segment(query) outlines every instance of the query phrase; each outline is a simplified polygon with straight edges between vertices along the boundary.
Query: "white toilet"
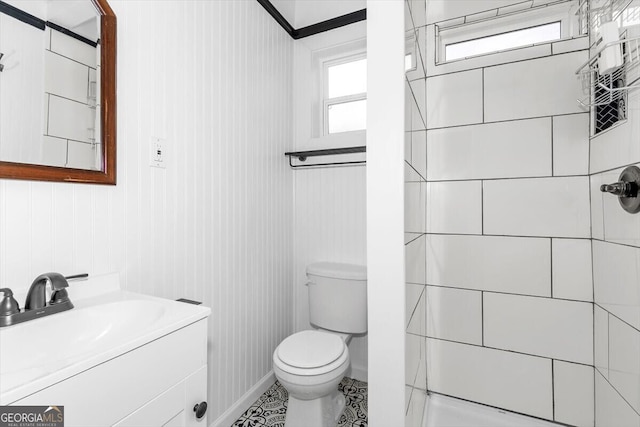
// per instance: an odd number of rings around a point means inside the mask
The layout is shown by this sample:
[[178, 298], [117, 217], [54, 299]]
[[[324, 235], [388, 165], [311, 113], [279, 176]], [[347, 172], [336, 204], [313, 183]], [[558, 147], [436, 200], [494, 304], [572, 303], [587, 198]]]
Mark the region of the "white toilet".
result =
[[289, 398], [285, 422], [285, 427], [335, 427], [345, 406], [345, 398], [338, 390], [338, 386], [348, 369], [350, 362], [348, 347], [352, 334], [361, 334], [367, 332], [367, 322], [366, 267], [356, 265], [332, 263], [315, 263], [307, 266], [310, 316], [311, 325], [317, 329], [298, 332], [286, 338], [276, 349], [273, 356], [273, 366], [276, 377], [288, 392]]

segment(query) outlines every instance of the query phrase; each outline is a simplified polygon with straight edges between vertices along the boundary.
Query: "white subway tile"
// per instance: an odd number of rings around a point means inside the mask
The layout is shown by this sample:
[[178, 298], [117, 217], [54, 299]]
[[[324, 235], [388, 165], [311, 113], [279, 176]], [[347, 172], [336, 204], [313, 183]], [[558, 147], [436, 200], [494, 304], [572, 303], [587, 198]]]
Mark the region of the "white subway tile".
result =
[[410, 396], [408, 401], [407, 414], [406, 412], [404, 427], [422, 427], [422, 419], [427, 399], [427, 395], [426, 392], [418, 389], [414, 389]]
[[405, 183], [409, 183], [410, 182], [415, 183], [424, 182], [424, 180], [411, 165], [407, 163], [405, 163]]
[[553, 117], [553, 172], [554, 176], [570, 175], [585, 175], [589, 174], [589, 113], [560, 116]]
[[555, 55], [570, 52], [587, 49], [589, 48], [589, 36], [580, 36], [577, 37], [552, 43], [552, 53]]
[[415, 101], [412, 104], [412, 117], [411, 119], [412, 125], [411, 129], [415, 131], [425, 129], [426, 106], [425, 95], [425, 79], [419, 79], [410, 82], [411, 90]]
[[52, 94], [86, 104], [88, 101], [89, 67], [57, 54], [47, 51], [45, 54], [45, 91]]
[[411, 317], [410, 321], [407, 327], [406, 332], [417, 335], [426, 336], [426, 293], [424, 290], [424, 285], [415, 285], [409, 284], [406, 286], [420, 286], [422, 289], [417, 300], [412, 308]]
[[553, 362], [554, 392], [554, 407], [555, 421], [581, 427], [594, 427], [594, 370], [592, 366], [588, 366], [554, 360]]
[[593, 317], [591, 305], [587, 303], [552, 299], [490, 293], [485, 293], [483, 298], [484, 334], [484, 344], [493, 347], [546, 357], [587, 364], [593, 364]]
[[477, 236], [427, 235], [427, 283], [433, 285], [542, 296], [551, 296], [550, 269], [551, 271], [551, 245], [549, 239]]
[[44, 165], [64, 167], [67, 161], [67, 140], [47, 136], [43, 136], [43, 146], [41, 162], [40, 163]]
[[484, 92], [485, 122], [498, 121], [565, 114], [582, 112], [577, 101], [583, 96], [580, 82], [575, 75], [575, 70], [589, 58], [586, 51], [577, 52], [486, 68], [484, 74]]
[[68, 157], [66, 166], [70, 168], [93, 170], [96, 170], [96, 149], [94, 145], [75, 141], [68, 141]]
[[594, 365], [602, 374], [606, 378], [608, 378], [608, 370], [609, 362], [608, 358], [609, 344], [609, 314], [596, 304], [594, 307]]
[[620, 393], [625, 399], [637, 412], [640, 411], [640, 332], [613, 316], [609, 317], [609, 381]]
[[482, 181], [454, 181], [452, 182], [427, 182], [427, 219], [426, 230], [430, 233], [482, 234]]
[[98, 52], [96, 48], [57, 31], [53, 30], [51, 33], [51, 51], [55, 52], [93, 68], [96, 68], [98, 57]]
[[425, 209], [426, 207], [426, 183], [405, 183], [405, 232], [426, 232], [426, 227]]
[[482, 69], [463, 72], [428, 78], [426, 84], [427, 96], [427, 112], [426, 123], [428, 129], [452, 126], [481, 123], [483, 119], [482, 101], [483, 97], [482, 82]]
[[426, 295], [427, 309], [427, 336], [460, 342], [482, 345], [482, 292], [429, 286], [428, 286]]
[[426, 364], [426, 338], [424, 337], [407, 333], [405, 336], [405, 385], [420, 387], [425, 388], [422, 384], [426, 384], [426, 369], [421, 366]]
[[586, 239], [552, 239], [552, 264], [553, 298], [560, 298], [584, 301], [593, 301], [592, 261], [591, 248], [591, 241]]
[[484, 181], [484, 232], [488, 234], [530, 236], [571, 237], [590, 238], [590, 216], [589, 183], [588, 177], [559, 177], [555, 178], [521, 179]]
[[543, 358], [428, 338], [427, 343], [427, 369], [430, 389], [437, 392], [526, 414], [548, 419], [552, 419], [552, 386], [551, 361]]
[[411, 283], [422, 284], [426, 284], [426, 265], [425, 254], [426, 238], [423, 234], [422, 236], [412, 241], [405, 246], [406, 268], [406, 282]]
[[88, 129], [93, 126], [91, 120], [90, 110], [87, 105], [55, 96], [50, 96], [49, 107], [48, 135], [83, 142], [89, 142], [89, 136]]
[[412, 137], [412, 133], [406, 129], [405, 133], [404, 146], [405, 161], [411, 164], [412, 158], [411, 160], [412, 150], [412, 143], [411, 141]]
[[534, 119], [431, 130], [427, 132], [428, 160], [428, 180], [476, 179], [551, 176], [551, 118], [546, 118]]
[[608, 311], [635, 327], [640, 329], [640, 286], [637, 285], [640, 281], [640, 249], [593, 240], [594, 301]]
[[426, 25], [426, 0], [410, 0], [411, 4], [411, 11], [414, 25], [416, 28]]
[[596, 427], [640, 427], [640, 417], [633, 409], [605, 379], [596, 371], [595, 378], [595, 394], [596, 398], [595, 423]]
[[[604, 240], [633, 246], [640, 247], [640, 215], [630, 214], [623, 209], [619, 202], [618, 197], [608, 194], [602, 193], [603, 212], [604, 220]], [[607, 184], [618, 182], [620, 174], [623, 169], [618, 169], [614, 171], [601, 174], [602, 180]]]
[[591, 221], [592, 225], [592, 238], [597, 239], [604, 240], [604, 213], [603, 208], [605, 195], [600, 190], [600, 186], [605, 183], [604, 174], [596, 174], [590, 176]]
[[477, 14], [488, 10], [495, 9], [514, 3], [514, 0], [487, 0], [481, 2], [477, 0], [458, 0], [454, 1], [446, 0], [431, 0], [427, 2], [427, 23], [434, 23], [468, 15]]
[[407, 283], [406, 286], [406, 295], [405, 318], [405, 326], [408, 326], [410, 321], [416, 310], [426, 286], [417, 284]]
[[415, 132], [412, 132], [411, 139], [412, 161], [411, 160], [412, 165], [416, 170], [422, 177], [426, 178], [427, 174], [427, 135], [426, 131], [419, 131]]
[[415, 103], [411, 89], [408, 81], [405, 80], [405, 106], [404, 113], [405, 123], [404, 127], [405, 131], [412, 131], [412, 112], [415, 107]]

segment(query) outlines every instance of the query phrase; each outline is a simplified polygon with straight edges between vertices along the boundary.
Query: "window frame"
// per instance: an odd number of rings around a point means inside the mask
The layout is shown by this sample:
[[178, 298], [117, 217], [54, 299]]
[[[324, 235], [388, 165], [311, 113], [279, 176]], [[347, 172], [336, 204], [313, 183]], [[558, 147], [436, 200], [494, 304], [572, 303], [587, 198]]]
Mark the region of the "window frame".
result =
[[[570, 1], [563, 1], [556, 4], [542, 5], [535, 9], [517, 11], [496, 16], [483, 17], [483, 13], [476, 14], [475, 21], [473, 15], [458, 19], [440, 22], [435, 24], [435, 59], [436, 65], [447, 64], [471, 58], [476, 58], [524, 48], [541, 44], [548, 44], [572, 37], [573, 27], [578, 27], [578, 22], [574, 12], [575, 4]], [[458, 59], [446, 60], [446, 46], [503, 34], [554, 23], [560, 21], [560, 38], [556, 40], [537, 43], [489, 52]]]
[[333, 105], [342, 104], [350, 102], [365, 100], [367, 99], [367, 92], [365, 92], [337, 97], [329, 98], [329, 68], [335, 66], [358, 61], [367, 58], [366, 51], [359, 50], [358, 52], [352, 52], [338, 57], [328, 58], [322, 62], [322, 121], [323, 135], [327, 136], [350, 132], [359, 132], [366, 131], [366, 128], [349, 131], [329, 133], [329, 107]]

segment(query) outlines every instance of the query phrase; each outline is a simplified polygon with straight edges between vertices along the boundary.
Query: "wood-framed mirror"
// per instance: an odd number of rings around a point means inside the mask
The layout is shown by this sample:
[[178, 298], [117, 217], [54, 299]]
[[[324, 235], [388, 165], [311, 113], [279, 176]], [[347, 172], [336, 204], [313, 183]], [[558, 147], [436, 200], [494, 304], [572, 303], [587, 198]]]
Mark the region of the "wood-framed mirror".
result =
[[[117, 40], [116, 17], [106, 0], [38, 0], [26, 2], [19, 0], [0, 0], [0, 178], [116, 185], [116, 44]], [[96, 12], [92, 18], [86, 14]]]

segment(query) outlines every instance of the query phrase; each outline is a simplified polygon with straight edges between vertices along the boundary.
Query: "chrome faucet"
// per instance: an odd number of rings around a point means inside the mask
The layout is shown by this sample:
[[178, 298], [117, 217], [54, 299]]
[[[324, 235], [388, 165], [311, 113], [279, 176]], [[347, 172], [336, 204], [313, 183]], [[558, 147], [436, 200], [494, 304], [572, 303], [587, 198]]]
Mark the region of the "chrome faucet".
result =
[[[69, 285], [67, 280], [74, 279], [80, 279], [87, 278], [89, 274], [83, 274], [66, 277], [58, 273], [47, 273], [39, 276], [34, 280], [29, 289], [26, 299], [24, 309], [20, 310], [18, 303], [13, 297], [13, 292], [7, 288], [0, 289], [0, 293], [5, 295], [0, 301], [0, 327], [7, 326], [72, 309], [74, 307], [70, 300], [66, 289]], [[52, 292], [49, 302], [46, 301], [46, 290], [47, 284], [50, 284]]]
[[50, 304], [54, 304], [62, 302], [69, 301], [66, 289], [69, 285], [65, 277], [58, 273], [47, 273], [39, 276], [35, 279], [31, 285], [26, 298], [25, 306], [25, 310], [37, 310], [46, 306], [46, 287], [47, 283], [51, 283], [52, 294]]

